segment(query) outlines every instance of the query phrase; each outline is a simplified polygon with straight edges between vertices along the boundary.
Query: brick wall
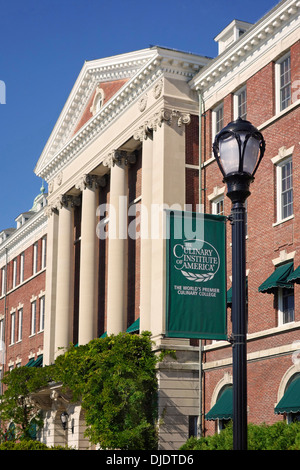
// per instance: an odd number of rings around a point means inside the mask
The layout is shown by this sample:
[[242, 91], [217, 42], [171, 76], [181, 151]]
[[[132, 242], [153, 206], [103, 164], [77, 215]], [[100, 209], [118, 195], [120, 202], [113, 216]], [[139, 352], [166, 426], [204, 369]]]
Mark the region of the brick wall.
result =
[[[104, 98], [103, 105], [105, 105], [112, 97], [127, 81], [127, 79], [114, 80], [116, 81], [99, 83], [98, 86], [103, 90], [104, 94]], [[93, 116], [90, 110], [96, 93], [96, 90], [95, 90], [85, 110], [84, 110], [79, 122], [76, 127], [74, 134], [75, 135], [84, 124]]]
[[[253, 334], [278, 327], [277, 295], [258, 293], [258, 287], [274, 270], [273, 260], [279, 257], [284, 249], [288, 254], [295, 251], [294, 264], [296, 268], [300, 263], [300, 243], [298, 215], [300, 210], [300, 201], [299, 186], [300, 170], [299, 157], [300, 153], [299, 134], [300, 108], [296, 107], [283, 114], [279, 119], [272, 119], [275, 112], [275, 64], [271, 62], [247, 80], [247, 119], [256, 126], [260, 126], [269, 121], [262, 129], [266, 144], [266, 152], [251, 188], [251, 195], [247, 202], [248, 224], [247, 246], [248, 294], [248, 334]], [[254, 354], [248, 364], [248, 421], [255, 423], [265, 422], [269, 424], [284, 418], [274, 414], [274, 406], [277, 401], [278, 388], [284, 374], [293, 364], [291, 354], [280, 353], [269, 356], [260, 351], [272, 350], [299, 340], [299, 330], [290, 329], [280, 333], [260, 336], [248, 342], [248, 354]], [[271, 159], [276, 156], [283, 145], [287, 148], [294, 146], [293, 159], [293, 182], [294, 218], [283, 223], [276, 225], [276, 171]], [[213, 391], [226, 372], [232, 374], [231, 367], [218, 367], [205, 372], [205, 414], [209, 411]], [[211, 203], [206, 197], [213, 192], [215, 187], [223, 187], [222, 177], [215, 161], [205, 167], [204, 174], [206, 203], [205, 210], [211, 213]], [[299, 79], [300, 46], [298, 41], [291, 49], [291, 71], [292, 81]], [[231, 357], [231, 347], [216, 349], [211, 349], [204, 354], [207, 363]], [[211, 129], [211, 111], [207, 109], [205, 127], [204, 160], [209, 160], [211, 153], [208, 142], [212, 142]], [[228, 289], [231, 285], [231, 225], [227, 224], [227, 247]], [[224, 98], [224, 126], [232, 116], [232, 93]], [[295, 284], [295, 322], [300, 321], [300, 286]], [[206, 431], [211, 434], [216, 431], [216, 423], [205, 421]], [[224, 195], [225, 215], [229, 215], [231, 208], [230, 200]], [[228, 309], [228, 334], [231, 330], [231, 309]]]
[[[6, 365], [4, 370], [7, 370], [9, 364], [14, 367], [18, 364], [25, 365], [28, 361], [30, 356], [34, 355], [35, 359], [43, 349], [43, 330], [40, 330], [40, 324], [41, 306], [40, 299], [45, 291], [45, 269], [42, 269], [42, 238], [37, 240], [38, 248], [38, 258], [37, 273], [33, 275], [33, 244], [24, 250], [24, 281], [20, 284], [20, 254], [13, 259], [17, 259], [17, 278], [16, 287], [13, 287], [13, 260], [10, 260], [7, 265], [7, 294], [0, 298], [0, 313], [3, 315], [6, 309], [5, 322], [5, 331]], [[31, 307], [33, 298], [36, 302], [36, 326], [35, 331], [32, 335], [31, 324]], [[20, 341], [18, 339], [18, 308], [23, 308], [22, 333], [22, 337]], [[12, 344], [11, 340], [12, 311], [15, 314], [14, 340]]]

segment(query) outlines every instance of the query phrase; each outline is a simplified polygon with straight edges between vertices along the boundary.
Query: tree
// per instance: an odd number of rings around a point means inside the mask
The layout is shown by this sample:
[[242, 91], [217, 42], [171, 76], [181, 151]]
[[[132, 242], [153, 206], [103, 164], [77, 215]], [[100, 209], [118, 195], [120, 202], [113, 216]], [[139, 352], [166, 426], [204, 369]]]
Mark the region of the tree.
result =
[[149, 333], [144, 333], [140, 335], [131, 335], [127, 333], [122, 333], [91, 341], [87, 345], [70, 348], [65, 354], [58, 357], [55, 363], [55, 379], [62, 382], [65, 388], [71, 390], [74, 400], [81, 399], [87, 426], [87, 436], [93, 444], [99, 444], [102, 449], [141, 450], [152, 450], [157, 448], [157, 381], [156, 368], [157, 362], [163, 358], [154, 353]]
[[3, 377], [2, 381], [6, 386], [5, 393], [1, 396], [0, 407], [0, 416], [2, 428], [2, 434], [6, 434], [4, 427], [8, 427], [12, 422], [14, 427], [13, 438], [18, 439], [32, 439], [33, 428], [37, 431], [43, 424], [43, 420], [40, 415], [40, 409], [30, 397], [30, 394], [48, 385], [49, 379], [49, 375], [51, 368], [30, 368], [25, 366], [8, 371]]

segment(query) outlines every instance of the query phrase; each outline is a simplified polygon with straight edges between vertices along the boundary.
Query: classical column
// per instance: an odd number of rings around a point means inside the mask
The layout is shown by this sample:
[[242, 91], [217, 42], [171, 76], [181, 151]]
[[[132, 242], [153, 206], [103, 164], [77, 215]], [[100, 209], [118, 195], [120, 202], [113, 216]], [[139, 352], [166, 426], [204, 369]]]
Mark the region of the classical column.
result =
[[54, 358], [55, 322], [56, 293], [57, 281], [57, 259], [58, 237], [58, 213], [54, 205], [48, 204], [45, 209], [48, 218], [47, 229], [47, 237], [46, 284], [45, 311], [44, 349], [43, 356], [44, 365], [48, 365], [52, 363]]
[[[189, 124], [189, 116], [181, 113], [175, 110], [162, 110], [161, 113], [154, 122], [158, 122], [153, 138], [152, 204], [158, 208], [163, 206], [178, 210], [183, 210], [185, 202], [185, 124]], [[166, 282], [166, 246], [164, 238], [164, 229], [162, 221], [164, 212], [160, 209], [152, 214], [152, 228], [155, 223], [156, 232], [152, 238], [152, 258], [151, 281], [151, 331], [154, 337], [160, 336], [164, 332], [165, 326]]]
[[152, 194], [152, 183], [153, 147], [153, 141], [152, 134], [151, 133], [143, 135], [142, 144], [142, 186], [141, 209], [141, 243], [140, 276], [140, 332], [145, 331], [151, 331], [151, 279], [152, 251], [151, 228], [151, 216]]
[[76, 187], [82, 191], [82, 208], [81, 231], [80, 266], [80, 281], [79, 304], [79, 324], [78, 341], [80, 345], [87, 343], [96, 337], [97, 329], [97, 261], [98, 257], [97, 254], [98, 240], [96, 234], [96, 212], [98, 201], [98, 187], [102, 180], [92, 175], [85, 175], [81, 180]]
[[119, 153], [114, 153], [107, 164], [111, 167], [110, 180], [109, 228], [108, 255], [108, 275], [107, 298], [107, 334], [117, 334], [126, 329], [125, 288], [126, 278], [126, 260], [127, 216], [127, 184], [126, 159]]
[[58, 348], [67, 348], [72, 338], [71, 332], [72, 324], [72, 310], [73, 304], [71, 296], [72, 290], [73, 271], [72, 267], [73, 255], [73, 220], [72, 197], [64, 195], [60, 198], [59, 209], [58, 239], [57, 262], [57, 282], [56, 305], [55, 336], [55, 355], [62, 353]]

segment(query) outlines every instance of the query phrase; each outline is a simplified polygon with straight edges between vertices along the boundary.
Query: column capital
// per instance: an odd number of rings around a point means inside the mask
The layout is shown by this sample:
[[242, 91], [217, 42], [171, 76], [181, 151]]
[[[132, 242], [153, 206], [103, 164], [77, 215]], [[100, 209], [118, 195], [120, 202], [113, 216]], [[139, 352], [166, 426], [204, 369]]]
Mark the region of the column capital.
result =
[[79, 180], [75, 186], [77, 190], [78, 189], [82, 191], [86, 189], [87, 188], [93, 188], [105, 187], [107, 183], [105, 176], [101, 176], [89, 174], [84, 174]]
[[79, 206], [81, 202], [79, 197], [77, 196], [68, 195], [64, 194], [61, 194], [52, 205], [53, 208], [57, 210], [64, 208]]
[[120, 150], [112, 150], [114, 151], [110, 152], [103, 162], [103, 165], [110, 168], [116, 165], [117, 164], [119, 165], [124, 164], [125, 166], [136, 163], [136, 157], [135, 153], [130, 153], [126, 151]]
[[133, 136], [134, 139], [142, 141], [147, 139], [151, 134], [152, 131], [157, 131], [158, 128], [162, 126], [163, 122], [171, 126], [175, 123], [179, 127], [190, 124], [191, 120], [191, 117], [189, 113], [184, 113], [175, 109], [169, 110], [171, 109], [162, 108], [154, 114], [141, 126], [136, 130]]

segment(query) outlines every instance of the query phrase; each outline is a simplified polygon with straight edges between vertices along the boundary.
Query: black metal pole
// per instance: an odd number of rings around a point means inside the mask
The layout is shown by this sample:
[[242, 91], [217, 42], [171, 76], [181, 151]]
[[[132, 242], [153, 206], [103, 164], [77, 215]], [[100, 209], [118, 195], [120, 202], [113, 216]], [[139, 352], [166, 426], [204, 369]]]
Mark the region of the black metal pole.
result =
[[246, 240], [245, 221], [246, 215], [245, 202], [250, 193], [249, 187], [252, 180], [251, 176], [244, 174], [235, 174], [226, 178], [228, 189], [227, 196], [231, 199], [232, 203], [231, 221], [232, 227], [232, 333], [233, 375], [233, 446], [234, 450], [247, 450], [247, 355], [246, 332], [247, 328], [246, 309]]
[[233, 203], [232, 210], [232, 326], [233, 346], [232, 350], [233, 358], [233, 444], [234, 450], [247, 450], [247, 356], [246, 333], [246, 262], [245, 239], [245, 205], [243, 202]]

